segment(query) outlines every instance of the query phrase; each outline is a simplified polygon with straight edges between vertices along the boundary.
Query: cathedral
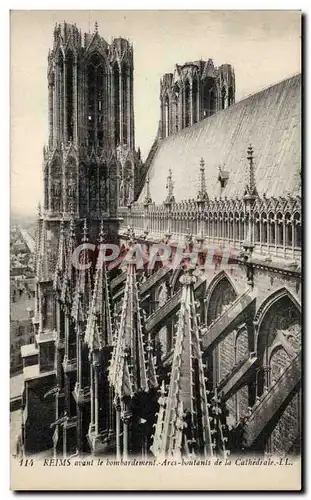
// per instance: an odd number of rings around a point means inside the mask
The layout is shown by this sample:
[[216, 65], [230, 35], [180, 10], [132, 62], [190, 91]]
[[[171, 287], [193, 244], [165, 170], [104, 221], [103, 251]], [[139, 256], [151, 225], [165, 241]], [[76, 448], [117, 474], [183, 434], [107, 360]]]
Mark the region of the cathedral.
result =
[[[235, 73], [230, 63], [216, 67], [211, 59], [177, 64], [173, 73], [165, 74], [160, 83], [160, 120], [157, 134], [145, 163], [135, 145], [133, 94], [133, 47], [127, 39], [114, 38], [110, 45], [99, 35], [97, 22], [92, 33], [84, 34], [73, 24], [55, 25], [53, 47], [49, 52], [47, 69], [49, 139], [43, 151], [44, 203], [38, 210], [35, 259], [34, 343], [23, 347], [23, 368], [22, 423], [19, 452], [24, 456], [38, 455], [67, 458], [84, 455], [111, 456], [121, 460], [130, 457], [225, 457], [230, 454], [269, 455], [300, 454], [301, 444], [301, 111], [301, 75], [295, 75], [235, 103]], [[118, 248], [118, 257], [103, 259], [102, 250]]]

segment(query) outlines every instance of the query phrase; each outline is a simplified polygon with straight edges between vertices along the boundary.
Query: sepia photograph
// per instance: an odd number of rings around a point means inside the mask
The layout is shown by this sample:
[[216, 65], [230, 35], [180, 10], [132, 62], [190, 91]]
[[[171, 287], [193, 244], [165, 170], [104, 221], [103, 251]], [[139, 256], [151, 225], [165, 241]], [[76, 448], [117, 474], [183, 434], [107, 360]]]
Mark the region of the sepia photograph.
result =
[[297, 10], [66, 10], [11, 10], [10, 15], [10, 439], [11, 488], [15, 490], [300, 490], [303, 439], [302, 362], [302, 242], [301, 87], [302, 14]]

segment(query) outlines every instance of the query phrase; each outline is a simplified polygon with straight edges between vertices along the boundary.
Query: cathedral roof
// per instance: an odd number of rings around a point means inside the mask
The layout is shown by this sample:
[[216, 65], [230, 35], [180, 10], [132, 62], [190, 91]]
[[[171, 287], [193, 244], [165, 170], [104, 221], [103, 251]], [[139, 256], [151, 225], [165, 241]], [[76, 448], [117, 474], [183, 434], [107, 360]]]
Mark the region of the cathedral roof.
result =
[[[289, 192], [293, 195], [300, 195], [301, 133], [301, 75], [299, 74], [250, 96], [227, 108], [159, 142], [159, 146], [149, 169], [150, 189], [151, 197], [156, 204], [163, 203], [165, 196], [165, 184], [170, 167], [175, 187], [174, 194], [177, 202], [186, 199], [196, 198], [198, 186], [198, 165], [202, 157], [205, 162], [207, 192], [209, 197], [221, 196], [230, 198], [243, 196], [246, 181], [247, 163], [246, 152], [247, 146], [250, 142], [254, 149], [254, 162], [258, 192], [260, 196], [264, 193], [269, 197], [285, 196]], [[223, 188], [219, 179], [219, 169], [228, 173], [228, 180]], [[146, 185], [137, 200], [142, 204], [146, 194]]]

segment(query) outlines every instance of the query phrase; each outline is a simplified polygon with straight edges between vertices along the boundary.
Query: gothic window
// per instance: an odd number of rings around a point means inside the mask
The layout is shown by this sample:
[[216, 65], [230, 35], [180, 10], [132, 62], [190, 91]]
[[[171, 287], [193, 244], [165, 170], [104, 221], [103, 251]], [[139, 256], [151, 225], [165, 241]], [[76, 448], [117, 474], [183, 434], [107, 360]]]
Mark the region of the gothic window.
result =
[[260, 242], [260, 218], [258, 212], [255, 212], [254, 217], [254, 241], [256, 242]]
[[69, 141], [73, 141], [73, 63], [74, 63], [72, 50], [68, 50], [66, 56], [66, 93], [67, 115], [67, 137]]
[[233, 92], [233, 88], [231, 87], [229, 87], [228, 92], [228, 107], [232, 105], [234, 102]]
[[191, 110], [190, 91], [190, 84], [188, 80], [187, 80], [185, 84], [185, 127], [187, 127], [191, 125]]
[[237, 212], [235, 212], [234, 217], [235, 234], [235, 240], [239, 241], [240, 239], [239, 222], [239, 213]]
[[228, 223], [228, 216], [227, 212], [224, 212], [223, 217], [223, 238], [227, 239], [229, 238]]
[[240, 241], [244, 241], [245, 237], [244, 231], [245, 227], [244, 213], [242, 212], [240, 216]]
[[275, 244], [275, 223], [274, 214], [270, 212], [269, 215], [269, 224], [270, 234], [269, 243], [271, 244]]
[[169, 100], [168, 96], [165, 96], [164, 103], [164, 138], [168, 137], [169, 135]]
[[179, 129], [179, 103], [178, 105], [180, 98], [180, 88], [178, 84], [176, 84], [174, 90], [175, 95], [174, 104], [174, 110], [175, 128], [176, 133]]
[[59, 112], [59, 124], [60, 137], [63, 138], [63, 134], [64, 130], [63, 131], [64, 119], [64, 84], [63, 86], [64, 78], [64, 60], [63, 55], [61, 51], [59, 51], [58, 61], [59, 71], [59, 79], [57, 83], [58, 84]]
[[277, 216], [277, 244], [279, 245], [283, 245], [284, 241], [284, 229], [283, 217], [281, 213], [278, 213]]
[[232, 240], [233, 238], [233, 228], [234, 230], [233, 225], [234, 221], [233, 214], [232, 212], [229, 212], [229, 239]]
[[292, 227], [291, 214], [287, 212], [285, 215], [285, 245], [288, 246], [292, 246]]
[[120, 92], [119, 73], [119, 69], [117, 63], [114, 65], [113, 72], [113, 76], [114, 98], [114, 108], [115, 130], [115, 145], [117, 146], [120, 142]]
[[225, 109], [226, 94], [226, 90], [223, 86], [221, 93], [221, 97], [222, 109]]
[[103, 146], [103, 135], [104, 125], [103, 123], [106, 94], [107, 90], [106, 85], [106, 75], [104, 63], [99, 55], [95, 52], [92, 56], [88, 64], [87, 70], [88, 94], [88, 141], [89, 145], [96, 145]]
[[195, 123], [198, 121], [197, 114], [198, 109], [197, 108], [198, 93], [198, 89], [197, 80], [195, 79], [193, 80], [192, 89], [192, 100], [193, 118], [193, 123]]
[[128, 143], [128, 89], [128, 83], [129, 85], [128, 76], [129, 74], [127, 65], [123, 63], [122, 70], [122, 88], [123, 110], [123, 114], [122, 118], [123, 124], [123, 143], [126, 144]]
[[296, 212], [294, 215], [294, 246], [297, 247], [301, 247], [301, 227], [300, 214]]
[[215, 82], [213, 78], [207, 77], [203, 85], [203, 118], [207, 117], [215, 113], [216, 111], [216, 94], [217, 96]]
[[261, 223], [260, 221], [261, 227], [261, 243], [267, 243], [267, 233], [268, 235], [267, 228], [267, 216], [265, 212], [264, 211], [261, 215]]
[[[206, 313], [206, 325], [209, 327], [221, 314], [225, 312], [226, 308], [236, 299], [237, 295], [232, 285], [226, 276], [223, 276], [214, 287], [208, 298]], [[208, 376], [213, 382], [214, 387], [219, 383], [222, 375], [221, 371], [220, 356], [220, 350], [218, 344], [208, 356]]]
[[[301, 321], [300, 312], [287, 293], [274, 301], [259, 324], [258, 341], [258, 358], [264, 369], [259, 372], [258, 380], [257, 393], [260, 398], [265, 388], [277, 383], [278, 379], [283, 375], [295, 356], [300, 349], [301, 341]], [[288, 452], [289, 448], [299, 435], [300, 430], [299, 413], [299, 401], [297, 401], [297, 395], [293, 395], [282, 412], [278, 412], [277, 419], [274, 424], [271, 434], [266, 434], [265, 450], [278, 455]], [[288, 343], [295, 347], [291, 349], [288, 348]]]

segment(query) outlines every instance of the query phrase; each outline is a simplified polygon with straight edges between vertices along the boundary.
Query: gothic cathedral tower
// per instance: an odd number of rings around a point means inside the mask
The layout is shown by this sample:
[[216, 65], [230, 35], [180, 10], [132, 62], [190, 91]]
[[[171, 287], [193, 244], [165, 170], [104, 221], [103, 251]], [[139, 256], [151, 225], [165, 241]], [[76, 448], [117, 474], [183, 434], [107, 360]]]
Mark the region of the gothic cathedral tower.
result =
[[133, 88], [133, 47], [127, 40], [120, 38], [114, 39], [110, 45], [99, 35], [97, 23], [93, 34], [85, 34], [82, 42], [81, 33], [76, 26], [65, 23], [55, 27], [53, 50], [49, 52], [48, 59], [49, 119], [49, 145], [44, 151], [44, 210], [48, 218], [59, 218], [73, 212], [78, 219], [86, 217], [90, 220], [108, 219], [112, 221], [117, 215], [118, 206], [128, 205], [134, 198], [134, 184], [139, 156], [135, 153], [134, 134]]
[[[81, 411], [75, 410], [75, 403], [72, 396], [77, 381], [79, 388], [83, 382], [76, 375], [77, 365], [81, 366], [80, 335], [73, 321], [74, 300], [85, 302], [92, 283], [81, 275], [81, 280], [89, 290], [81, 291], [76, 285], [77, 272], [72, 263], [73, 250], [82, 242], [98, 243], [98, 233], [112, 242], [118, 240], [119, 209], [134, 201], [135, 190], [141, 167], [140, 154], [135, 152], [133, 96], [133, 46], [123, 38], [115, 38], [110, 45], [99, 35], [97, 22], [93, 33], [82, 36], [77, 26], [65, 23], [55, 27], [53, 48], [48, 55], [48, 116], [49, 130], [48, 145], [44, 149], [43, 167], [44, 187], [44, 203], [39, 212], [36, 241], [36, 271], [34, 327], [35, 343], [31, 348], [31, 354], [23, 360], [25, 366], [34, 366], [30, 376], [25, 376], [25, 390], [28, 412], [23, 421], [23, 443], [26, 452], [33, 452], [37, 436], [43, 447], [50, 447], [53, 440], [55, 451], [61, 446], [67, 449], [70, 442], [70, 430], [75, 418], [80, 422]], [[36, 417], [31, 417], [31, 410], [36, 407], [40, 413], [40, 427]], [[61, 437], [58, 420], [65, 417], [66, 423]], [[55, 404], [49, 400], [49, 395], [54, 394]], [[79, 435], [84, 435], [78, 423]], [[40, 399], [40, 410], [35, 406]]]

